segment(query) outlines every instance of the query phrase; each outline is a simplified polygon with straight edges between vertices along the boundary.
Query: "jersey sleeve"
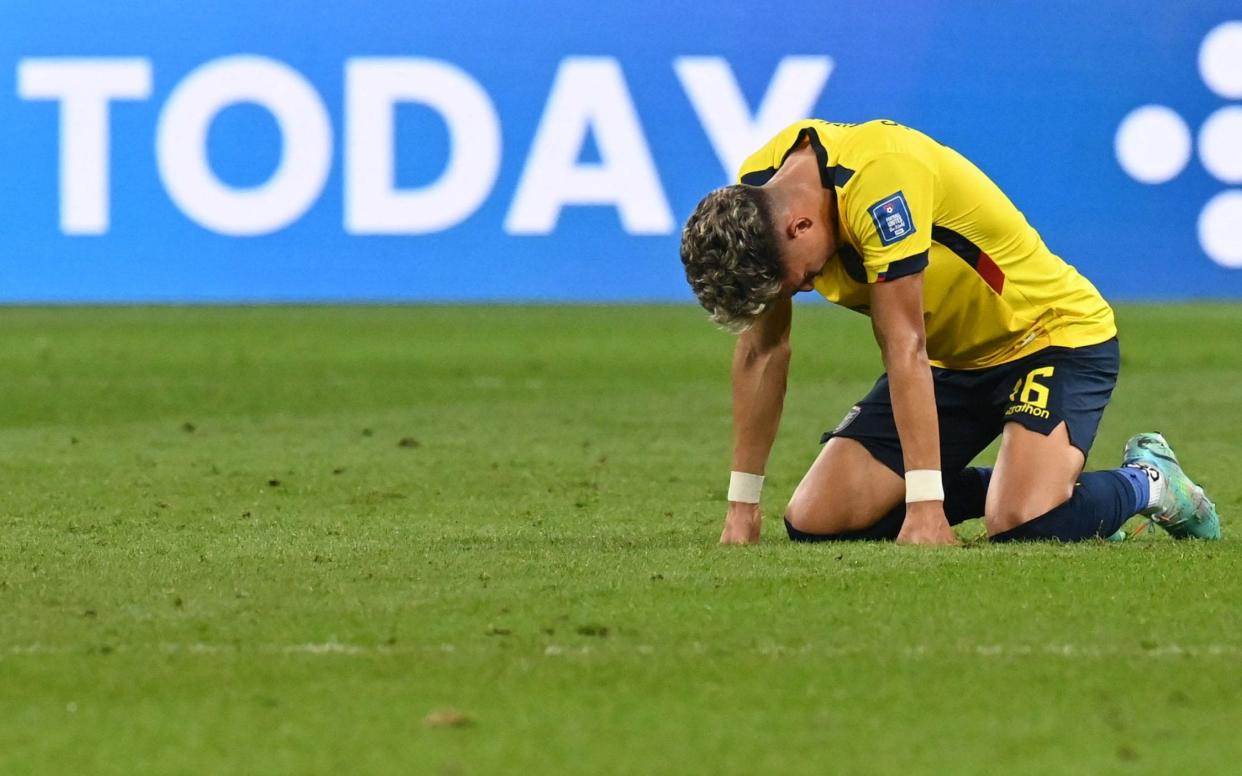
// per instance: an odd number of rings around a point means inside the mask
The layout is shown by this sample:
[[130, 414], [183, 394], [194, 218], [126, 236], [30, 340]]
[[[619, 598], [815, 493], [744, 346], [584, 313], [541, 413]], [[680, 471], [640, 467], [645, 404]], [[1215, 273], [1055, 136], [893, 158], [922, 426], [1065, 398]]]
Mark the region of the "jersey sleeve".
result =
[[932, 174], [922, 162], [907, 154], [887, 153], [865, 164], [855, 174], [848, 191], [843, 192], [841, 217], [857, 240], [868, 283], [883, 282], [922, 271], [927, 266], [931, 239], [934, 192]]

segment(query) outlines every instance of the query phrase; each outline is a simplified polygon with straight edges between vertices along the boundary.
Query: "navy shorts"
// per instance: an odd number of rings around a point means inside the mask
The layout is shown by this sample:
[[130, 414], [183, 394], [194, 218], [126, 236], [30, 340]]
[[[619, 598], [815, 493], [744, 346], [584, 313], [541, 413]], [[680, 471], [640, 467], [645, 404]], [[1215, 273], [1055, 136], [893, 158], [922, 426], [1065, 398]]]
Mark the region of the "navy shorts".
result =
[[[946, 474], [963, 469], [1000, 434], [1006, 422], [1016, 422], [1045, 436], [1065, 421], [1071, 443], [1087, 456], [1116, 382], [1119, 365], [1119, 348], [1117, 338], [1099, 344], [1080, 348], [1050, 347], [1016, 361], [978, 370], [932, 369], [941, 448], [941, 468]], [[858, 440], [877, 460], [904, 477], [903, 456], [891, 406], [887, 375], [882, 375], [868, 394], [851, 409], [837, 428], [822, 435], [821, 443], [838, 436]]]

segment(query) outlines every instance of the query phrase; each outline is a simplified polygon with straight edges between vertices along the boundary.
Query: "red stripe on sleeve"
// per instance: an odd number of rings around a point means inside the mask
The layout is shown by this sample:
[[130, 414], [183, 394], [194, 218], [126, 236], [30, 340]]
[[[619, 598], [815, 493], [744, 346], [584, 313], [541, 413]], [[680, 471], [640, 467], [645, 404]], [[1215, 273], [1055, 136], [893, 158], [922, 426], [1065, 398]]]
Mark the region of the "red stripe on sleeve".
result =
[[980, 252], [975, 268], [978, 273], [987, 285], [993, 289], [998, 295], [1002, 293], [1005, 280], [1004, 272], [1000, 268], [991, 258], [987, 253]]

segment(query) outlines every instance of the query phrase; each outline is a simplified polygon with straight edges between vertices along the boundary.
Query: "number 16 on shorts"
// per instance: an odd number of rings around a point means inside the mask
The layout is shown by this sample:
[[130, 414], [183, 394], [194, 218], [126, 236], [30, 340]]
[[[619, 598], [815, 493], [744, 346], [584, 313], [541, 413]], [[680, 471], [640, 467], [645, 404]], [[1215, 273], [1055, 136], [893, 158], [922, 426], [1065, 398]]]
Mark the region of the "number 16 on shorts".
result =
[[1021, 413], [1029, 414], [1045, 418], [1049, 416], [1047, 408], [1050, 390], [1048, 386], [1040, 382], [1040, 378], [1051, 378], [1055, 372], [1055, 367], [1047, 366], [1033, 369], [1023, 377], [1018, 379], [1009, 397], [1009, 402], [1017, 402], [1006, 409], [1006, 416]]

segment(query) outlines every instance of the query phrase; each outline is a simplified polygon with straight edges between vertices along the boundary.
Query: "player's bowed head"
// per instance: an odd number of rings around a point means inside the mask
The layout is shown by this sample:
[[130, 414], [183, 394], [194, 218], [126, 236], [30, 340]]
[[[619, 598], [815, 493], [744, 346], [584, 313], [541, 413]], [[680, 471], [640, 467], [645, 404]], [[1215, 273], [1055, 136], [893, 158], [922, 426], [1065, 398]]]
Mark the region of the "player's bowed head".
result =
[[688, 220], [682, 234], [681, 257], [688, 281], [698, 300], [718, 325], [737, 334], [745, 330], [779, 297], [813, 289], [815, 277], [819, 275], [836, 248], [835, 197], [819, 185], [817, 171], [810, 182], [791, 174], [802, 165], [788, 164], [775, 177], [763, 188], [741, 184], [720, 188], [705, 196]]

